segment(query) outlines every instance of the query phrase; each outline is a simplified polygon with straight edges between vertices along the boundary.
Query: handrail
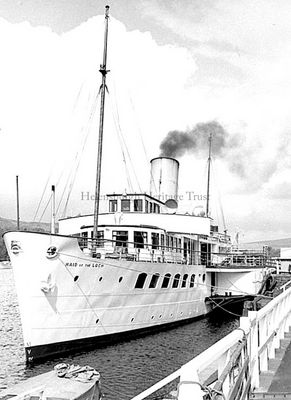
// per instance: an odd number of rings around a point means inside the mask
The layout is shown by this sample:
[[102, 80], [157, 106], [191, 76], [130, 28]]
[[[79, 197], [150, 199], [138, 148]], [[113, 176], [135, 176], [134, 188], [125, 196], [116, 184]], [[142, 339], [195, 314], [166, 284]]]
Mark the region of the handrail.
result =
[[285, 288], [291, 284], [291, 280], [290, 280], [288, 281], [279, 288], [282, 290], [283, 290], [283, 292], [287, 289]]
[[[147, 242], [138, 242], [121, 240], [117, 240], [105, 238], [93, 238], [78, 236], [71, 236], [74, 238], [78, 239], [78, 241], [82, 241], [90, 243], [100, 242], [119, 243], [125, 244], [142, 245], [148, 248], [155, 246], [157, 251], [157, 249], [161, 249], [180, 250], [181, 252], [185, 251], [194, 253], [203, 254], [222, 256], [228, 257], [233, 256], [233, 257], [250, 259], [259, 258], [259, 259], [263, 258], [267, 260], [271, 261], [271, 258], [266, 255], [265, 253], [261, 252], [252, 253], [248, 253], [247, 250], [240, 250], [240, 253], [236, 252], [212, 252], [199, 250], [185, 249], [182, 247], [162, 245], [158, 244], [154, 244]], [[127, 247], [125, 246], [117, 246], [120, 247]], [[245, 253], [242, 252], [245, 251]]]
[[209, 348], [185, 364], [181, 368], [132, 399], [133, 400], [140, 400], [144, 399], [175, 379], [180, 377], [180, 382], [178, 386], [178, 400], [187, 400], [191, 398], [202, 400], [205, 394], [201, 380], [201, 373], [210, 366], [214, 366], [218, 371], [218, 377], [213, 389], [209, 388], [207, 390], [214, 393], [221, 393], [225, 399], [231, 399], [248, 400], [250, 391], [260, 386], [260, 372], [268, 370], [269, 359], [275, 357], [275, 349], [279, 347], [280, 341], [284, 336], [284, 332], [288, 332], [291, 324], [291, 287], [282, 293], [260, 310], [249, 312], [247, 317], [240, 317], [240, 327], [226, 336]]

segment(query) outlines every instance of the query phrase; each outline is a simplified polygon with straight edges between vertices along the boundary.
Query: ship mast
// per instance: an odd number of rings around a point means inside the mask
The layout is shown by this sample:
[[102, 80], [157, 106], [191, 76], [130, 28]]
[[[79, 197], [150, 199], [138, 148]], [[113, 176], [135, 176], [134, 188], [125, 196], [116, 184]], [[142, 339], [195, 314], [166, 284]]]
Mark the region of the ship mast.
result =
[[210, 133], [208, 141], [209, 141], [209, 147], [208, 164], [208, 168], [207, 185], [207, 190], [206, 207], [206, 217], [209, 217], [209, 203], [210, 197], [209, 199], [210, 193], [210, 176], [211, 160], [211, 156], [212, 138], [212, 133]]
[[107, 48], [108, 30], [109, 8], [108, 4], [105, 8], [105, 26], [104, 41], [103, 62], [100, 66], [99, 72], [101, 73], [102, 77], [102, 81], [100, 89], [101, 95], [100, 113], [99, 128], [98, 148], [97, 161], [96, 183], [95, 190], [94, 218], [93, 238], [95, 241], [93, 248], [95, 248], [97, 243], [98, 229], [99, 206], [100, 200], [100, 192], [101, 170], [102, 153], [103, 137], [104, 115], [105, 100], [106, 84], [106, 76], [108, 72], [106, 68], [107, 56]]

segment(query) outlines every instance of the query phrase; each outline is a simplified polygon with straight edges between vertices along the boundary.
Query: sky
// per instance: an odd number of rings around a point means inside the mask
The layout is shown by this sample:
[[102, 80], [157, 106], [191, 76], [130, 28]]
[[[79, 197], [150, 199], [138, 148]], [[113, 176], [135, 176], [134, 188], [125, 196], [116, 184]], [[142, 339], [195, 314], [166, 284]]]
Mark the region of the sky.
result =
[[[114, 0], [110, 5], [108, 56], [108, 69], [104, 140], [104, 154], [102, 168], [102, 193], [147, 191], [149, 186], [149, 160], [160, 155], [160, 144], [170, 131], [193, 132], [198, 125], [216, 123], [224, 129], [226, 147], [213, 154], [210, 201], [212, 217], [224, 228], [222, 208], [226, 227], [232, 235], [238, 232], [242, 241], [284, 238], [291, 235], [289, 219], [291, 192], [291, 73], [291, 3], [287, 0], [204, 0], [162, 1], [156, 0], [126, 1]], [[98, 132], [100, 75], [98, 71], [102, 58], [105, 2], [93, 0], [0, 0], [0, 167], [1, 171], [0, 200], [0, 217], [15, 218], [15, 176], [19, 174], [21, 219], [26, 220], [49, 220], [49, 185], [56, 184], [58, 216], [88, 213], [93, 210], [93, 201], [87, 198], [94, 194]], [[179, 155], [180, 169], [179, 189], [181, 210], [192, 210], [197, 206], [206, 207], [201, 198], [206, 192], [206, 176], [207, 148], [198, 146]]]

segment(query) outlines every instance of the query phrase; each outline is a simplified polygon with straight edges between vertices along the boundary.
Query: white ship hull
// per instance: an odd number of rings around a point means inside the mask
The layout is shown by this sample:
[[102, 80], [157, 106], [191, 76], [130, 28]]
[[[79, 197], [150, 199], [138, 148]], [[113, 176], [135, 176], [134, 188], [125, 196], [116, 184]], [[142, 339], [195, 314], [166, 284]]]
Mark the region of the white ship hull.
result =
[[[32, 361], [75, 348], [83, 348], [85, 343], [96, 344], [137, 333], [159, 328], [163, 326], [203, 316], [208, 312], [205, 299], [210, 293], [210, 287], [204, 266], [168, 263], [160, 263], [107, 259], [98, 259], [87, 256], [80, 250], [77, 239], [64, 236], [25, 232], [10, 232], [3, 235], [13, 267], [23, 329], [23, 337], [28, 361]], [[196, 278], [194, 287], [166, 288], [157, 287], [150, 289], [146, 284], [144, 289], [136, 289], [135, 285], [138, 275], [144, 272], [148, 274], [148, 281], [156, 272], [162, 276], [168, 273], [172, 275], [177, 273], [190, 275], [194, 273]], [[47, 258], [47, 249], [54, 245], [59, 252], [52, 258]]]

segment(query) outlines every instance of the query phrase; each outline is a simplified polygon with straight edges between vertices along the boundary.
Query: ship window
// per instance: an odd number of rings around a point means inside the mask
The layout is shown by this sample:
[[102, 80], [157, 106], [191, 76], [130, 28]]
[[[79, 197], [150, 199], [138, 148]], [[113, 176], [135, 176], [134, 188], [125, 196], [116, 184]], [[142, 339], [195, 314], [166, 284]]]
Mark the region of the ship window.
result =
[[149, 212], [152, 213], [153, 213], [153, 203], [151, 202], [149, 202]]
[[148, 200], [145, 200], [145, 212], [148, 213], [149, 212], [148, 210], [149, 206], [148, 208], [149, 203]]
[[203, 282], [205, 282], [205, 278], [206, 278], [205, 274], [203, 274], [202, 279]]
[[142, 212], [143, 210], [143, 203], [142, 199], [135, 199], [134, 202], [134, 211], [138, 211]]
[[109, 212], [117, 212], [117, 200], [109, 200]]
[[173, 283], [172, 287], [175, 288], [177, 288], [179, 285], [180, 278], [180, 274], [176, 274], [174, 277]]
[[[103, 230], [101, 231], [97, 231], [97, 235], [96, 246], [99, 247], [103, 247], [104, 245], [104, 232]], [[92, 239], [93, 237], [93, 231], [92, 233]]]
[[173, 244], [175, 251], [176, 253], [177, 251], [177, 239], [175, 238], [173, 238]]
[[188, 276], [188, 274], [184, 274], [181, 287], [184, 288], [182, 287], [186, 287], [187, 280]]
[[170, 280], [171, 276], [171, 274], [167, 273], [164, 277], [161, 288], [167, 288], [169, 285]]
[[169, 237], [170, 236], [166, 235], [166, 248], [169, 248]]
[[165, 240], [164, 239], [164, 234], [161, 234], [161, 246], [162, 250], [164, 250], [163, 246], [164, 247]]
[[180, 254], [182, 250], [181, 247], [181, 238], [179, 238], [178, 241], [178, 251]]
[[135, 286], [135, 288], [140, 289], [142, 289], [144, 285], [145, 281], [147, 277], [147, 274], [145, 273], [141, 273], [140, 275], [139, 273]]
[[152, 249], [158, 249], [159, 247], [159, 233], [152, 232], [151, 234], [152, 242]]
[[171, 235], [169, 238], [169, 246], [172, 250], [173, 248], [173, 238]]
[[88, 232], [86, 231], [81, 233], [81, 239], [79, 241], [80, 248], [83, 250], [86, 246], [87, 248], [88, 242]]
[[127, 247], [128, 245], [128, 231], [112, 231], [112, 237], [113, 241], [115, 241], [114, 245], [117, 247]]
[[157, 273], [156, 273], [152, 276], [149, 286], [149, 288], [155, 288], [157, 285], [159, 278], [160, 275]]
[[160, 213], [160, 207], [161, 206], [157, 205], [157, 213]]
[[147, 243], [147, 234], [146, 232], [134, 231], [134, 247], [137, 248], [144, 248], [146, 243]]
[[128, 199], [122, 199], [121, 202], [121, 211], [130, 211], [130, 200]]
[[195, 279], [195, 274], [192, 274], [190, 280], [190, 287], [194, 287]]

